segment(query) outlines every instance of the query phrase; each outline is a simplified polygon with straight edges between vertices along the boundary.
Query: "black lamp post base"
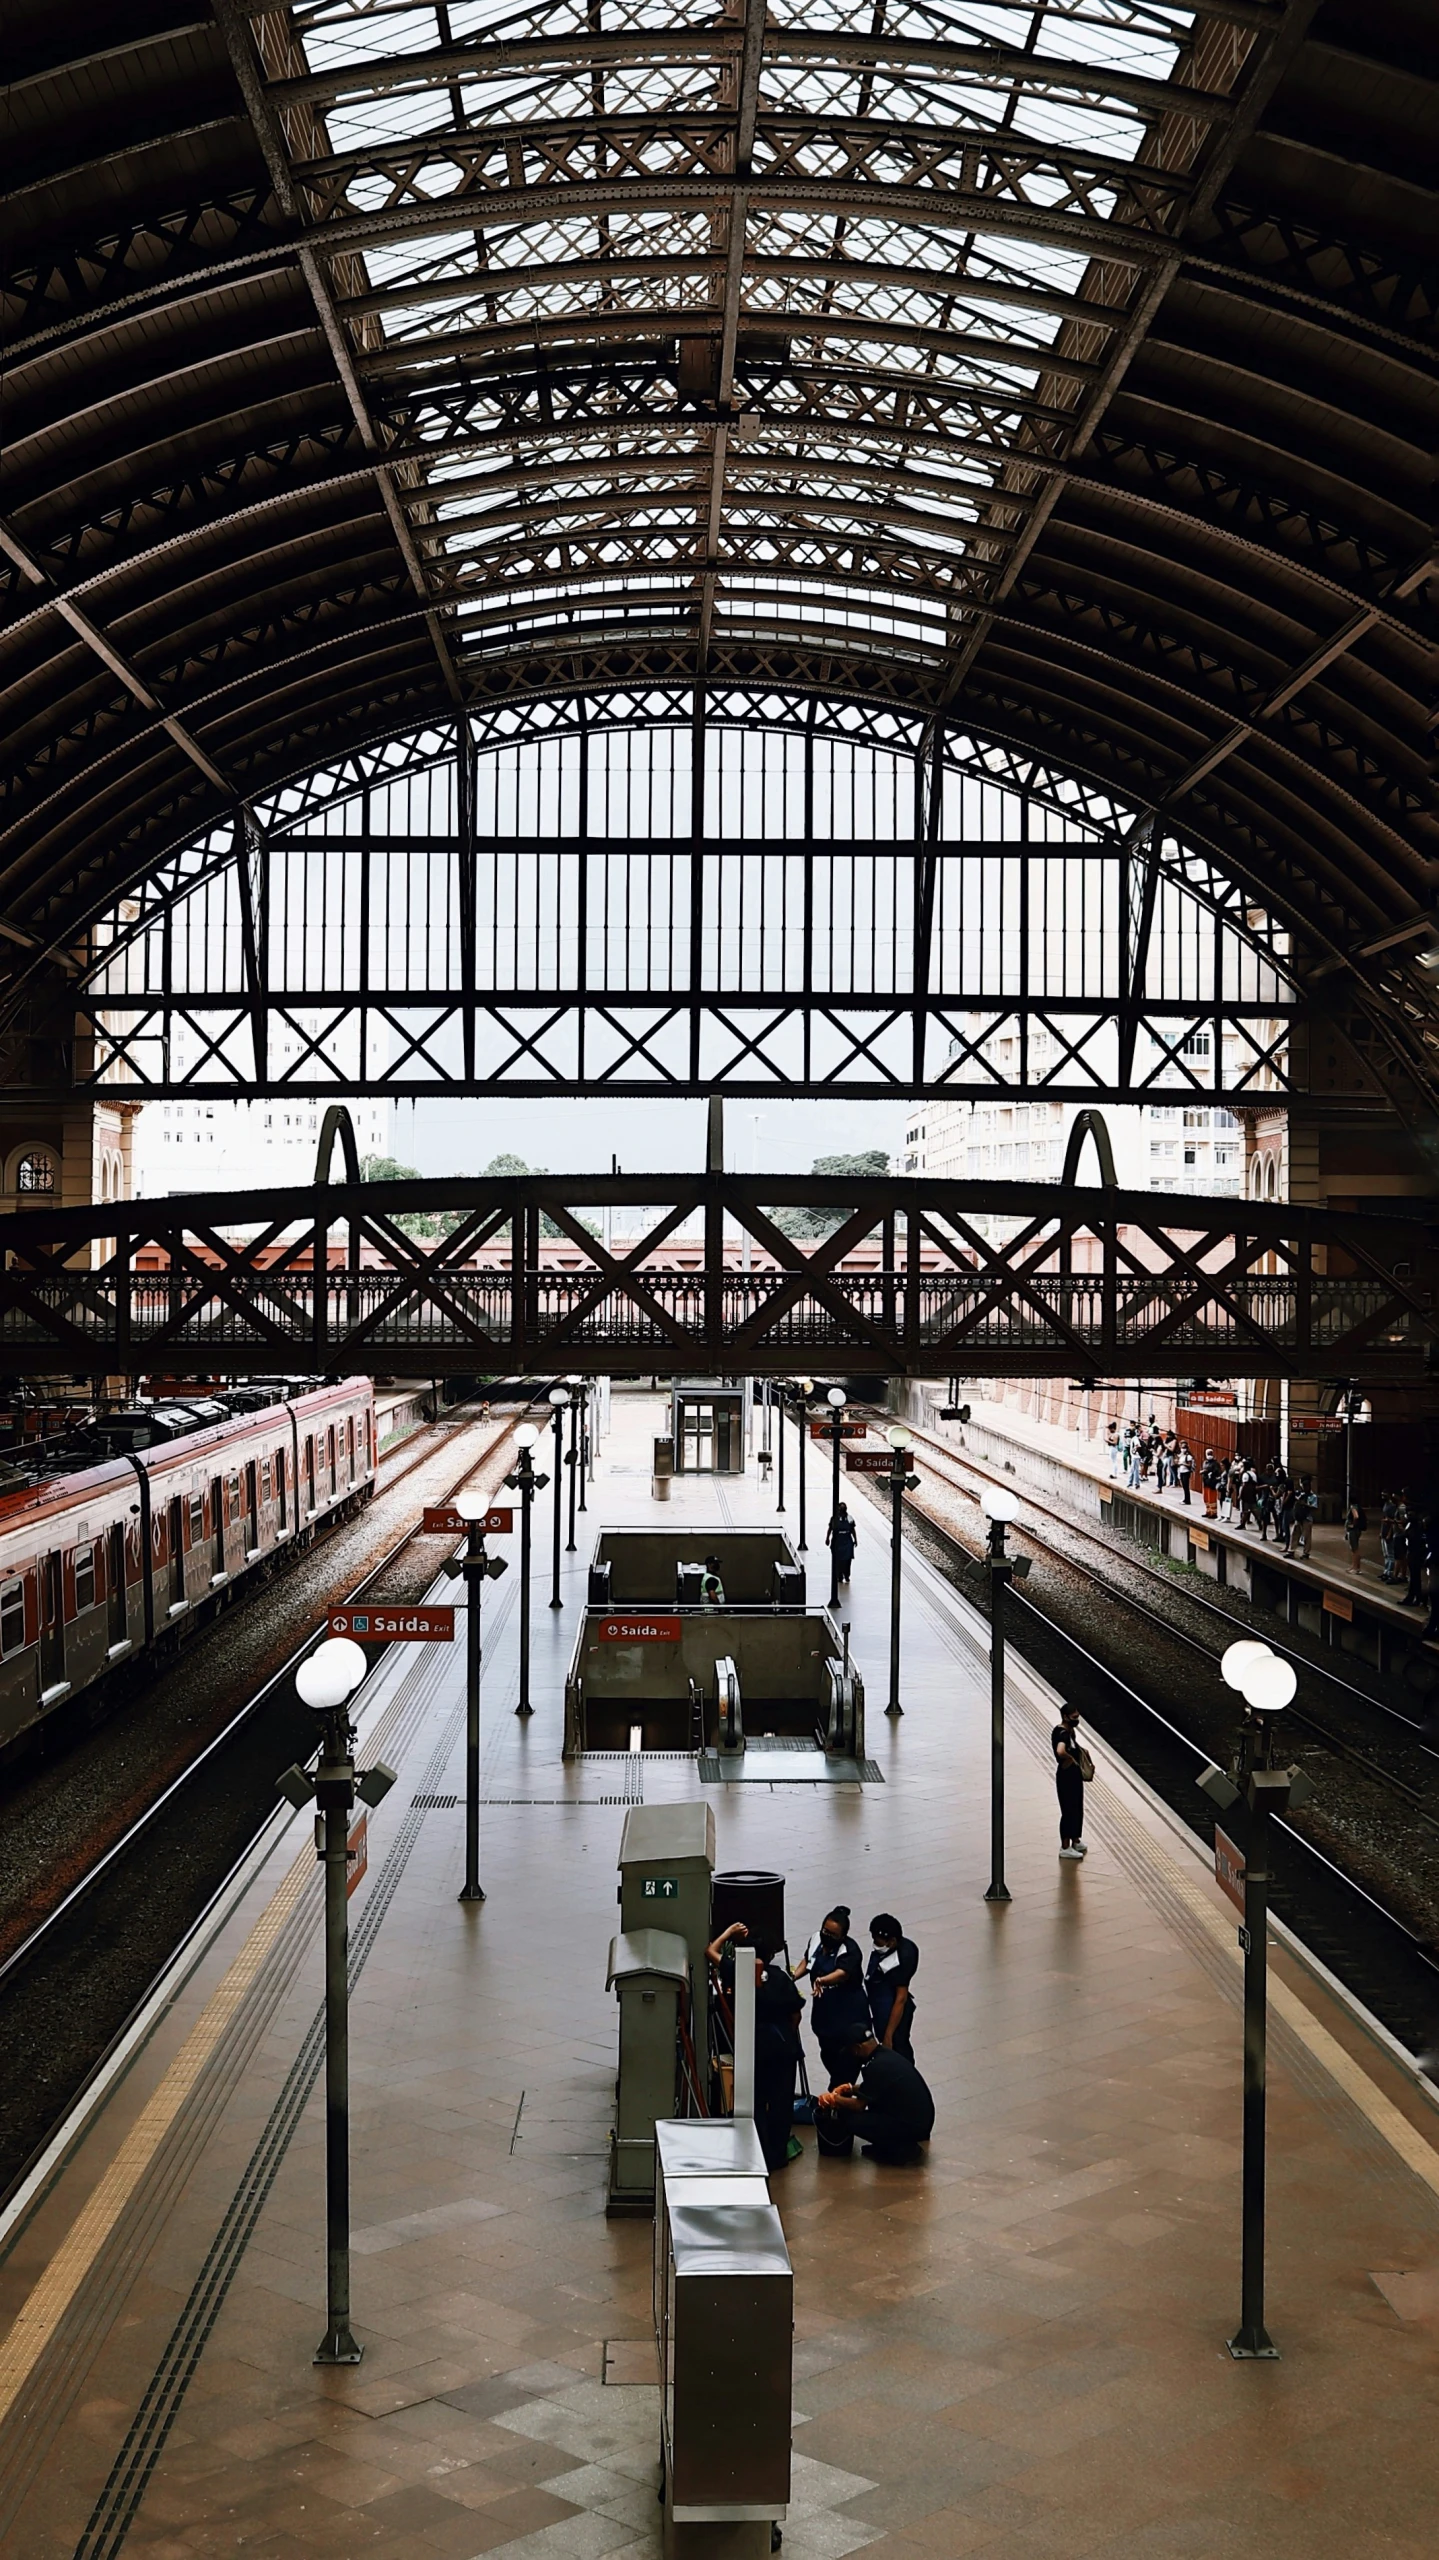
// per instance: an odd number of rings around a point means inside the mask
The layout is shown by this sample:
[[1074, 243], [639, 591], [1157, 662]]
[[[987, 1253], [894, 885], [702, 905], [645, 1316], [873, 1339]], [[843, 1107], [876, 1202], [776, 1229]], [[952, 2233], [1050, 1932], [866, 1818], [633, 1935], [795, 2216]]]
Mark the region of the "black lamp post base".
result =
[[354, 2366], [362, 2362], [363, 2348], [354, 2338], [347, 2322], [340, 2322], [330, 2328], [315, 2353], [312, 2361], [315, 2366]]
[[984, 1898], [987, 1903], [998, 1904], [1008, 1904], [1013, 1899], [1006, 1885], [1001, 1882], [990, 1884], [985, 1893]]
[[472, 1887], [468, 1885], [462, 1889], [456, 1899], [461, 1903], [481, 1903], [485, 1901], [486, 1896], [483, 1888], [477, 1884]]
[[534, 1711], [531, 1703], [526, 1700], [516, 1705], [514, 1713], [521, 1717], [532, 1715]]
[[1229, 2355], [1235, 2360], [1280, 2360], [1280, 2352], [1273, 2344], [1264, 2328], [1260, 2326], [1256, 2328], [1243, 2328], [1227, 2343]]
[[894, 1717], [903, 1716], [904, 1710], [898, 1700], [892, 1700], [886, 1707], [885, 1711], [886, 1715]]

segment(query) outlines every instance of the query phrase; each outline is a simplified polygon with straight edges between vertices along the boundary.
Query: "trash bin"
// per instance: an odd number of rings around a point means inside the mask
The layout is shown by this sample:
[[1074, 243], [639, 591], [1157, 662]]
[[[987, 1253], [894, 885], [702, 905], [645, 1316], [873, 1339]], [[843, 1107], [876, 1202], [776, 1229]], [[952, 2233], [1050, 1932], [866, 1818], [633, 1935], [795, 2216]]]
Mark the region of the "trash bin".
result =
[[711, 1907], [711, 1935], [716, 1936], [735, 1921], [742, 1921], [752, 1935], [758, 1929], [772, 1935], [778, 1943], [785, 1944], [785, 1878], [780, 1874], [767, 1871], [728, 1871], [714, 1874]]

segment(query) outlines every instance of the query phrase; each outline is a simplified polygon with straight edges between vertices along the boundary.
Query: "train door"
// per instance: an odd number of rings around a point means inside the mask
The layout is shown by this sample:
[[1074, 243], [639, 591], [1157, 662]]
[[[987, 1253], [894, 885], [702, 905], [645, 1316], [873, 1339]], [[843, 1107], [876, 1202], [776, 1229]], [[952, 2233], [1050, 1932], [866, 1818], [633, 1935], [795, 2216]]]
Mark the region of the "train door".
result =
[[326, 1461], [329, 1495], [332, 1500], [338, 1490], [337, 1468], [336, 1431], [332, 1424], [326, 1433]]
[[106, 1555], [107, 1644], [112, 1651], [128, 1638], [128, 1623], [124, 1525], [116, 1522], [107, 1532]]
[[212, 1576], [221, 1576], [225, 1571], [225, 1505], [223, 1479], [217, 1476], [210, 1481], [210, 1509], [212, 1552]]
[[348, 1484], [353, 1487], [356, 1476], [356, 1436], [354, 1419], [352, 1415], [347, 1421], [346, 1428], [347, 1473]]
[[254, 1459], [247, 1462], [245, 1474], [246, 1542], [247, 1554], [251, 1556], [258, 1553], [260, 1545], [259, 1519], [258, 1464]]
[[180, 1497], [172, 1497], [168, 1505], [168, 1534], [171, 1592], [171, 1608], [177, 1608], [185, 1602], [185, 1558], [183, 1528], [183, 1506]]
[[64, 1637], [62, 1560], [58, 1551], [52, 1551], [44, 1557], [41, 1569], [41, 1610], [40, 1675], [42, 1694], [65, 1682], [65, 1641]]
[[276, 1452], [273, 1459], [277, 1521], [277, 1527], [282, 1532], [288, 1528], [288, 1461], [286, 1452], [282, 1449]]
[[315, 1487], [315, 1447], [314, 1434], [307, 1435], [305, 1447], [306, 1503], [307, 1514], [314, 1514], [316, 1500]]

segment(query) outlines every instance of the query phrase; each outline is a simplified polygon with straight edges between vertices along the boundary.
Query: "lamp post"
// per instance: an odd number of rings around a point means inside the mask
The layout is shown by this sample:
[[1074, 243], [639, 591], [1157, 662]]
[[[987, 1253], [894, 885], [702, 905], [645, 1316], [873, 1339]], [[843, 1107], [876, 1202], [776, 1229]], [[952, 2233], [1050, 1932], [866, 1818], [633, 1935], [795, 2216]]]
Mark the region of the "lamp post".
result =
[[323, 1718], [318, 1764], [313, 1778], [296, 1764], [279, 1781], [280, 1792], [301, 1809], [314, 1797], [318, 1809], [317, 1852], [325, 1868], [325, 2033], [327, 2293], [326, 2331], [312, 2361], [317, 2365], [357, 2365], [363, 2352], [350, 2327], [349, 2103], [348, 2096], [348, 1851], [350, 1814], [357, 1797], [367, 1805], [377, 1805], [395, 1782], [395, 1773], [378, 1764], [367, 1773], [355, 1770], [349, 1704], [369, 1668], [363, 1647], [346, 1637], [324, 1641], [298, 1668], [295, 1685], [301, 1700]]
[[506, 1486], [520, 1495], [521, 1510], [518, 1702], [514, 1713], [528, 1716], [532, 1711], [530, 1696], [530, 1626], [532, 1507], [535, 1495], [549, 1482], [546, 1476], [536, 1473], [533, 1454], [540, 1435], [532, 1425], [521, 1425], [514, 1434], [517, 1454], [514, 1470], [505, 1478]]
[[448, 1575], [463, 1577], [466, 1591], [466, 1752], [465, 1881], [458, 1898], [461, 1903], [478, 1903], [486, 1899], [479, 1878], [481, 1610], [483, 1582], [507, 1570], [504, 1558], [486, 1556], [483, 1524], [489, 1506], [483, 1494], [466, 1490], [457, 1496], [454, 1507], [467, 1526], [466, 1554], [462, 1560], [451, 1560], [444, 1569]]
[[590, 1397], [592, 1390], [592, 1382], [581, 1379], [578, 1383], [579, 1407], [578, 1463], [578, 1510], [583, 1515], [587, 1510], [586, 1489], [587, 1477], [592, 1479], [590, 1419]]
[[777, 1405], [777, 1467], [777, 1513], [783, 1514], [785, 1507], [785, 1433], [786, 1393], [782, 1383], [778, 1383], [772, 1391]]
[[554, 1467], [552, 1593], [549, 1605], [554, 1610], [563, 1606], [560, 1593], [562, 1517], [564, 1466], [564, 1414], [569, 1402], [568, 1388], [558, 1386], [549, 1391], [548, 1401], [552, 1410], [554, 1441]]
[[570, 1443], [566, 1462], [568, 1470], [568, 1528], [566, 1552], [576, 1553], [576, 1517], [580, 1442], [579, 1438], [581, 1408], [584, 1396], [584, 1383], [578, 1376], [569, 1376], [565, 1382], [570, 1394]]
[[985, 1563], [990, 1583], [991, 1611], [991, 1879], [984, 1898], [990, 1903], [1005, 1904], [1012, 1899], [1005, 1880], [1005, 1821], [1004, 1798], [1005, 1766], [1005, 1593], [1016, 1572], [1015, 1561], [1008, 1556], [1005, 1542], [1007, 1526], [1018, 1516], [1019, 1504], [1016, 1496], [1001, 1486], [989, 1486], [981, 1497], [981, 1507], [990, 1525]]
[[919, 1477], [910, 1470], [908, 1454], [913, 1435], [905, 1425], [894, 1425], [886, 1433], [891, 1452], [889, 1485], [891, 1509], [890, 1675], [889, 1698], [885, 1713], [897, 1717], [903, 1713], [900, 1697], [900, 1642], [903, 1532], [902, 1519], [903, 1495], [918, 1486]]
[[809, 1400], [813, 1391], [813, 1380], [804, 1378], [798, 1382], [799, 1396], [796, 1411], [799, 1440], [798, 1485], [798, 1552], [807, 1552], [806, 1525], [807, 1463], [807, 1447], [809, 1420]]
[[843, 1417], [847, 1401], [846, 1392], [836, 1386], [827, 1390], [826, 1401], [830, 1409], [829, 1429], [832, 1442], [832, 1503], [829, 1542], [831, 1553], [830, 1605], [837, 1606], [839, 1589], [839, 1566], [835, 1535], [841, 1499], [841, 1453], [843, 1437]]
[[1234, 2360], [1276, 2360], [1279, 2354], [1265, 2327], [1266, 2088], [1267, 2080], [1267, 1937], [1270, 1818], [1309, 1798], [1313, 1787], [1302, 1769], [1275, 1766], [1274, 1739], [1278, 1716], [1296, 1693], [1297, 1675], [1293, 1666], [1257, 1640], [1242, 1640], [1228, 1647], [1220, 1663], [1222, 1677], [1246, 1702], [1230, 1774], [1207, 1767], [1197, 1783], [1225, 1811], [1242, 1798], [1247, 1808], [1244, 1878], [1244, 1922], [1239, 1934], [1245, 1960], [1243, 2117], [1241, 2321], [1227, 2348]]

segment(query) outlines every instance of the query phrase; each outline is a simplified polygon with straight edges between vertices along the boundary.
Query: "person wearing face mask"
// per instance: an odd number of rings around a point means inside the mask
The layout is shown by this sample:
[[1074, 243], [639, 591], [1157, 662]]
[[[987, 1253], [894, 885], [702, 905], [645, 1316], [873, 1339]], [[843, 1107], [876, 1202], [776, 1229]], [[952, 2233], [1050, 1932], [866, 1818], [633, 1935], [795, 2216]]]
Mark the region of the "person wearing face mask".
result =
[[919, 1947], [904, 1935], [900, 1922], [892, 1914], [880, 1913], [870, 1923], [873, 1944], [866, 1970], [866, 1986], [874, 2035], [882, 2048], [900, 2053], [912, 2061], [913, 1980], [919, 1964]]
[[831, 2081], [848, 2068], [855, 2037], [868, 2032], [871, 2024], [860, 1949], [850, 1933], [850, 1910], [838, 1905], [828, 1913], [810, 1944], [798, 1973], [808, 1975], [811, 1988], [811, 2020], [819, 2045], [822, 2064]]

